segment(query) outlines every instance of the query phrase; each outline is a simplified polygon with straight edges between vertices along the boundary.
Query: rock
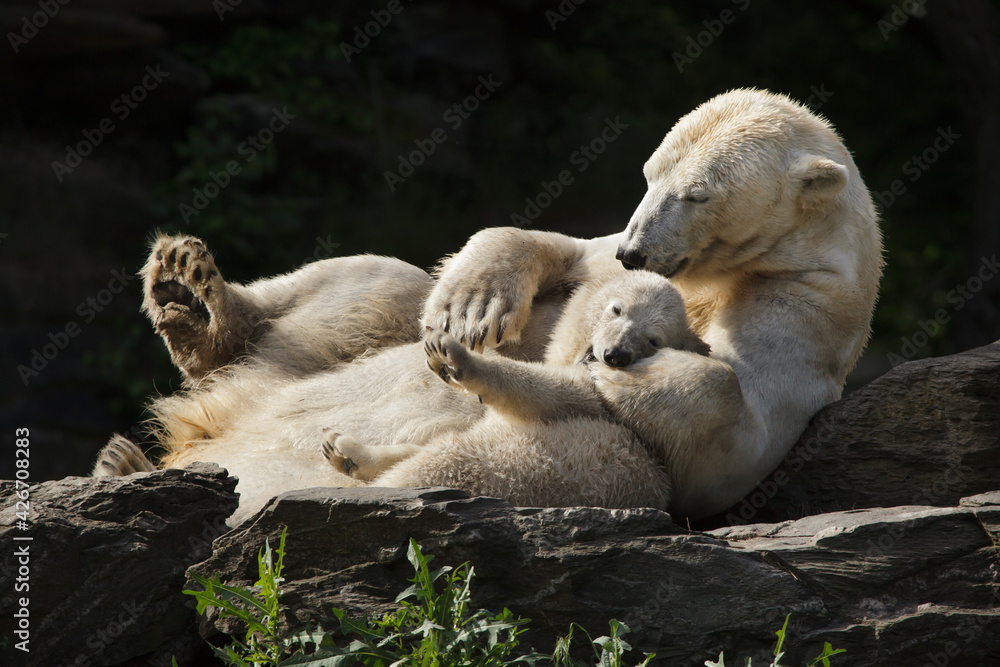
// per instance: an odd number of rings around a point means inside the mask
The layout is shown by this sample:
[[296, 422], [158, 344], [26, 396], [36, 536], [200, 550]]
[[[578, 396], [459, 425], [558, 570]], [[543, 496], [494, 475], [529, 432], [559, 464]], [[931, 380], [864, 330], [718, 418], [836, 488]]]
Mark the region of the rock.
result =
[[[155, 651], [160, 645], [180, 638], [194, 626], [193, 600], [181, 594], [185, 569], [210, 555], [212, 540], [227, 529], [225, 519], [236, 508], [235, 479], [215, 465], [198, 464], [186, 470], [166, 470], [123, 477], [88, 478], [74, 477], [30, 486], [29, 529], [18, 529], [15, 481], [0, 481], [0, 548], [4, 557], [0, 571], [0, 616], [9, 621], [20, 607], [17, 599], [23, 595], [29, 599], [29, 653], [25, 654], [8, 645], [4, 664], [51, 666], [67, 664], [112, 665]], [[6, 628], [0, 632], [14, 643], [22, 640]], [[15, 594], [18, 581], [30, 587]], [[28, 556], [15, 556], [16, 550], [27, 548]]]
[[[593, 508], [514, 508], [495, 498], [470, 498], [453, 489], [311, 489], [284, 494], [215, 543], [215, 554], [191, 571], [246, 585], [257, 579], [256, 555], [267, 537], [274, 546], [283, 526], [288, 526], [285, 593], [288, 624], [331, 624], [333, 606], [353, 614], [386, 612], [413, 572], [404, 555], [411, 535], [439, 566], [471, 561], [475, 569], [473, 604], [498, 611], [505, 606], [534, 621], [524, 643], [546, 653], [573, 620], [599, 635], [612, 617], [626, 622], [634, 631], [629, 641], [639, 651], [653, 651], [669, 665], [701, 665], [724, 649], [729, 658], [751, 656], [765, 662], [786, 614], [790, 614], [788, 664], [797, 664], [820, 653], [824, 640], [849, 651], [845, 665], [925, 664], [935, 655], [962, 655], [961, 664], [984, 664], [1000, 656], [1000, 587], [996, 541], [990, 534], [1000, 518], [1000, 493], [968, 498], [960, 508], [906, 507], [839, 512], [771, 525], [734, 526], [707, 533], [692, 533], [676, 527], [665, 513], [650, 509], [612, 510]], [[201, 628], [206, 637], [219, 628], [235, 629], [210, 619]]]
[[746, 498], [723, 515], [721, 524], [775, 521], [840, 510], [907, 505], [955, 506], [962, 497], [996, 490], [1000, 485], [1000, 366], [1000, 342], [959, 354], [904, 363], [852, 394], [820, 411], [781, 465]]

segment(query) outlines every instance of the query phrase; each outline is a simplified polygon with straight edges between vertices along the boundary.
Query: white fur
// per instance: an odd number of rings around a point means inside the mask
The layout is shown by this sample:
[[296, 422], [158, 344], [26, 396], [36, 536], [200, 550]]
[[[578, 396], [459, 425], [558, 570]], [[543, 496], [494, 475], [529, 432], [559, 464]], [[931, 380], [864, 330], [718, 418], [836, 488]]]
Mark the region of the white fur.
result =
[[[154, 404], [169, 466], [202, 459], [222, 464], [240, 477], [241, 513], [247, 514], [279, 491], [319, 484], [346, 485], [359, 482], [333, 470], [321, 454], [324, 428], [351, 435], [371, 446], [418, 445], [424, 448], [385, 473], [377, 482], [401, 485], [446, 484], [505, 497], [518, 504], [664, 505], [672, 487], [671, 511], [677, 520], [716, 513], [736, 501], [779, 463], [817, 409], [836, 399], [867, 338], [881, 267], [881, 244], [874, 208], [850, 155], [828, 123], [782, 95], [740, 89], [711, 99], [680, 120], [643, 168], [650, 187], [624, 233], [585, 241], [551, 233], [507, 228], [483, 230], [445, 263], [423, 309], [423, 324], [444, 331], [477, 352], [493, 348], [513, 359], [540, 361], [547, 347], [574, 339], [558, 356], [563, 364], [579, 352], [579, 341], [558, 328], [569, 283], [589, 294], [622, 270], [615, 253], [671, 278], [682, 296], [694, 332], [713, 348], [710, 357], [667, 348], [623, 369], [591, 363], [591, 377], [582, 382], [569, 365], [547, 371], [553, 382], [537, 386], [512, 365], [480, 387], [497, 407], [485, 408], [474, 394], [453, 390], [427, 370], [424, 348], [416, 342], [420, 305], [430, 281], [419, 269], [385, 257], [344, 258], [317, 263], [289, 275], [244, 287], [205, 276], [215, 263], [196, 239], [159, 239], [146, 269], [147, 310], [193, 389]], [[200, 298], [190, 307], [163, 297], [175, 281]], [[182, 246], [194, 254], [186, 268], [156, 255]], [[511, 417], [510, 405], [539, 408], [519, 421]], [[615, 418], [594, 413], [594, 399], [612, 405]], [[478, 363], [510, 362], [490, 351]], [[195, 313], [202, 301], [211, 319]], [[556, 400], [535, 400], [548, 390]]]
[[[598, 390], [632, 406], [625, 421], [652, 447], [673, 478], [672, 514], [697, 518], [722, 510], [740, 498], [777, 465], [817, 410], [837, 398], [867, 339], [881, 268], [881, 241], [873, 204], [849, 153], [827, 122], [786, 97], [756, 90], [737, 90], [714, 98], [679, 120], [644, 167], [649, 187], [625, 231], [607, 238], [580, 240], [549, 233], [509, 229], [480, 231], [446, 266], [425, 307], [424, 322], [472, 323], [489, 345], [498, 322], [453, 312], [466, 303], [487, 303], [486, 312], [524, 310], [533, 294], [564, 279], [586, 282], [611, 267], [611, 254], [644, 261], [646, 268], [669, 275], [684, 297], [695, 330], [712, 348], [711, 359], [669, 350], [620, 372], [598, 371]], [[499, 259], [503, 278], [493, 269]]]

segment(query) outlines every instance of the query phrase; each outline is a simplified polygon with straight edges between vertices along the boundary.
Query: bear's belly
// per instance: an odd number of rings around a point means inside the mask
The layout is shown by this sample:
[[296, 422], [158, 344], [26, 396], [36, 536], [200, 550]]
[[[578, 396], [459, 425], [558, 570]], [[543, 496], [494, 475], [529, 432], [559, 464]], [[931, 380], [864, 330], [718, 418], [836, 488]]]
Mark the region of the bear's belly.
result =
[[485, 411], [478, 398], [448, 385], [428, 369], [422, 342], [386, 349], [374, 356], [307, 378], [295, 381], [281, 388], [265, 408], [266, 413], [260, 421], [281, 424], [287, 436], [285, 446], [320, 451], [323, 429], [329, 428], [340, 434], [352, 436], [364, 444], [376, 446], [392, 444], [423, 444], [440, 434], [465, 430], [480, 420]]

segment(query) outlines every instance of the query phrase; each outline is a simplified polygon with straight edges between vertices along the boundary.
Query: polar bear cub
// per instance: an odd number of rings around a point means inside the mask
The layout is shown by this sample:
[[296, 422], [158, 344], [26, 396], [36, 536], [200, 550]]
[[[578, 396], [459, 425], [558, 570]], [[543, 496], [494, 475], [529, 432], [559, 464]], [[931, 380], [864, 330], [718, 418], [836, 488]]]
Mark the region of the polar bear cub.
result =
[[[578, 288], [567, 304], [553, 332], [544, 363], [519, 362], [493, 353], [481, 354], [470, 351], [445, 332], [431, 330], [424, 339], [428, 367], [446, 382], [475, 396], [494, 413], [483, 421], [495, 421], [499, 415], [508, 423], [523, 425], [545, 423], [558, 431], [560, 422], [576, 417], [616, 420], [616, 409], [596, 389], [587, 366], [597, 362], [622, 370], [666, 347], [707, 355], [711, 348], [690, 329], [682, 297], [666, 278], [648, 271], [625, 272], [611, 272]], [[335, 469], [363, 481], [377, 480], [379, 475], [433, 443], [423, 446], [407, 444], [368, 446], [351, 437], [328, 429], [324, 430], [323, 453]], [[475, 426], [471, 432], [451, 437], [453, 447], [476, 439]]]

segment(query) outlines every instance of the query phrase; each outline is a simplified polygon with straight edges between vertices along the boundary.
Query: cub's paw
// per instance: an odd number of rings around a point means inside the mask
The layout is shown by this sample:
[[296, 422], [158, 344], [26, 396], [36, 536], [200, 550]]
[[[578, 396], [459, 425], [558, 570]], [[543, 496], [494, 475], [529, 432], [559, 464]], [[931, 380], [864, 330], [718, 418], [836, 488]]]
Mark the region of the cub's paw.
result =
[[160, 237], [156, 242], [144, 270], [146, 292], [144, 306], [159, 326], [161, 320], [184, 320], [190, 323], [209, 324], [218, 313], [226, 285], [211, 255], [202, 241], [193, 237]]
[[323, 432], [324, 436], [322, 447], [323, 454], [329, 463], [338, 471], [352, 477], [359, 467], [352, 456], [355, 452], [356, 447], [362, 446], [354, 439], [335, 432], [327, 427]]
[[474, 368], [472, 353], [453, 337], [445, 332], [437, 330], [430, 330], [425, 333], [424, 344], [428, 368], [446, 382], [461, 387], [461, 382], [468, 379]]
[[157, 470], [155, 465], [147, 458], [139, 447], [124, 437], [116, 434], [100, 452], [92, 474], [94, 476], [122, 476], [140, 472], [149, 472]]

